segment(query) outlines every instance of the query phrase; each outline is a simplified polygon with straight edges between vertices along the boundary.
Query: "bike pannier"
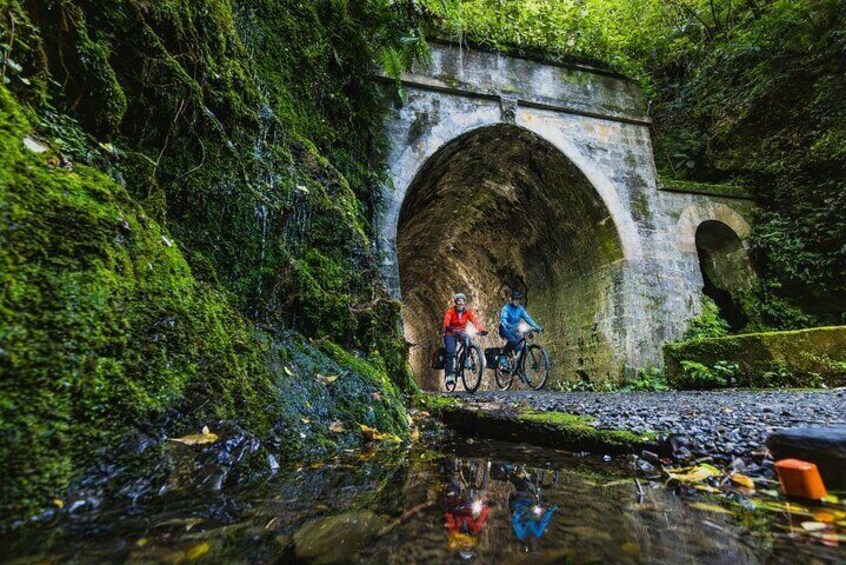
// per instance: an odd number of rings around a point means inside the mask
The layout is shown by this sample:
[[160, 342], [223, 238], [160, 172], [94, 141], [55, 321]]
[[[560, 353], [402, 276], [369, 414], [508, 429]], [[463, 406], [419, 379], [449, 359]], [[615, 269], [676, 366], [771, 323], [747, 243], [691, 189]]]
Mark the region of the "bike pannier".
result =
[[490, 347], [485, 349], [484, 354], [485, 354], [486, 366], [491, 369], [495, 369], [500, 355], [502, 351], [502, 348], [496, 347]]
[[442, 370], [445, 368], [446, 358], [446, 349], [442, 347], [433, 352], [431, 363], [431, 368], [437, 370]]

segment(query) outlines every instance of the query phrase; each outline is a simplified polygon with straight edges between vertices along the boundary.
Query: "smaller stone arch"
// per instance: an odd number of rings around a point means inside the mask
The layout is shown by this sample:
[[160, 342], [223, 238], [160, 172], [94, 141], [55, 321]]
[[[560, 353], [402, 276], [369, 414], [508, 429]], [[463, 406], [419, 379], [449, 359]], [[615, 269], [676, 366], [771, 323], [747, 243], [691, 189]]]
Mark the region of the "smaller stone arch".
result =
[[686, 253], [697, 253], [696, 235], [700, 225], [707, 221], [717, 221], [727, 226], [736, 234], [744, 248], [748, 251], [748, 240], [751, 234], [751, 227], [741, 214], [725, 204], [716, 202], [710, 202], [692, 205], [684, 209], [677, 224], [676, 232], [677, 236], [676, 245], [679, 250]]
[[752, 286], [755, 276], [749, 256], [748, 239], [752, 229], [742, 216], [724, 204], [710, 203], [686, 208], [678, 222], [681, 251], [696, 253], [696, 262], [702, 282], [701, 292], [716, 304], [722, 316], [729, 324], [733, 331], [739, 331], [749, 322], [741, 300], [741, 294]]

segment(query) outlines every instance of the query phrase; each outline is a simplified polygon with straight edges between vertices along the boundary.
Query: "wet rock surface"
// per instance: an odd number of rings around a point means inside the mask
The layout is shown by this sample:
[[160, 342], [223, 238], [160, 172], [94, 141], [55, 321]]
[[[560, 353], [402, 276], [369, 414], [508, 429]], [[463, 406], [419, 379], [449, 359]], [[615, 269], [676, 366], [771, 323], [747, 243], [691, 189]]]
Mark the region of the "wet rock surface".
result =
[[775, 431], [767, 440], [767, 445], [775, 459], [790, 458], [796, 458], [815, 463], [828, 486], [846, 487], [846, 426], [834, 426], [793, 428]]
[[728, 464], [746, 473], [775, 476], [766, 446], [767, 437], [773, 432], [786, 428], [841, 425], [846, 424], [846, 388], [833, 391], [749, 391], [634, 393], [480, 392], [473, 396], [464, 394], [458, 395], [468, 405], [493, 402], [508, 407], [524, 406], [539, 411], [557, 411], [592, 417], [597, 428], [625, 430], [637, 433], [660, 432], [676, 462], [686, 462], [707, 458], [719, 463]]

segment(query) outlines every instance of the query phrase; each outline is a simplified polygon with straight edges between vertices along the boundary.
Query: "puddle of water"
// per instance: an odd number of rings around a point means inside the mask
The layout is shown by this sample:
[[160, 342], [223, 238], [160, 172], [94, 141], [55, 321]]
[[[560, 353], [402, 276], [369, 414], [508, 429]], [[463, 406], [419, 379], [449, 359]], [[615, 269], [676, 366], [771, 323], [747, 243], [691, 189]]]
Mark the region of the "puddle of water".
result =
[[234, 492], [166, 495], [146, 505], [125, 506], [106, 502], [100, 508], [66, 513], [54, 523], [8, 533], [0, 541], [0, 559], [12, 563], [98, 563], [121, 562], [168, 563], [210, 562], [219, 563], [350, 562], [382, 563], [501, 562], [559, 563], [563, 562], [682, 563], [834, 562], [846, 560], [846, 549], [835, 540], [828, 547], [788, 533], [786, 519], [758, 511], [745, 516], [719, 512], [700, 501], [698, 508], [660, 483], [641, 482], [640, 487], [625, 472], [623, 459], [607, 463], [596, 457], [580, 457], [553, 450], [530, 448], [495, 442], [460, 442], [434, 451], [424, 449], [350, 453], [328, 462], [283, 469], [278, 475]]

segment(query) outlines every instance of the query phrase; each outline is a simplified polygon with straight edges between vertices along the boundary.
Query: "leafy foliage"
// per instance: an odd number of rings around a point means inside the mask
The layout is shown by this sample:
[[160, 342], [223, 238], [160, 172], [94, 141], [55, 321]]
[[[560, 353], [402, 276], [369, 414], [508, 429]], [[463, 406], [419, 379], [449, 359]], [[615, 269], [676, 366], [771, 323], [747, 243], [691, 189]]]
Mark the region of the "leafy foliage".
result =
[[702, 307], [702, 312], [696, 317], [692, 319], [688, 328], [682, 338], [684, 341], [693, 339], [719, 337], [728, 335], [730, 328], [728, 322], [721, 317], [719, 308], [713, 300], [707, 296], [703, 296], [701, 301]]
[[635, 378], [627, 380], [624, 384], [622, 390], [626, 392], [658, 392], [670, 390], [663, 371], [655, 367], [650, 367], [645, 369], [640, 370]]

